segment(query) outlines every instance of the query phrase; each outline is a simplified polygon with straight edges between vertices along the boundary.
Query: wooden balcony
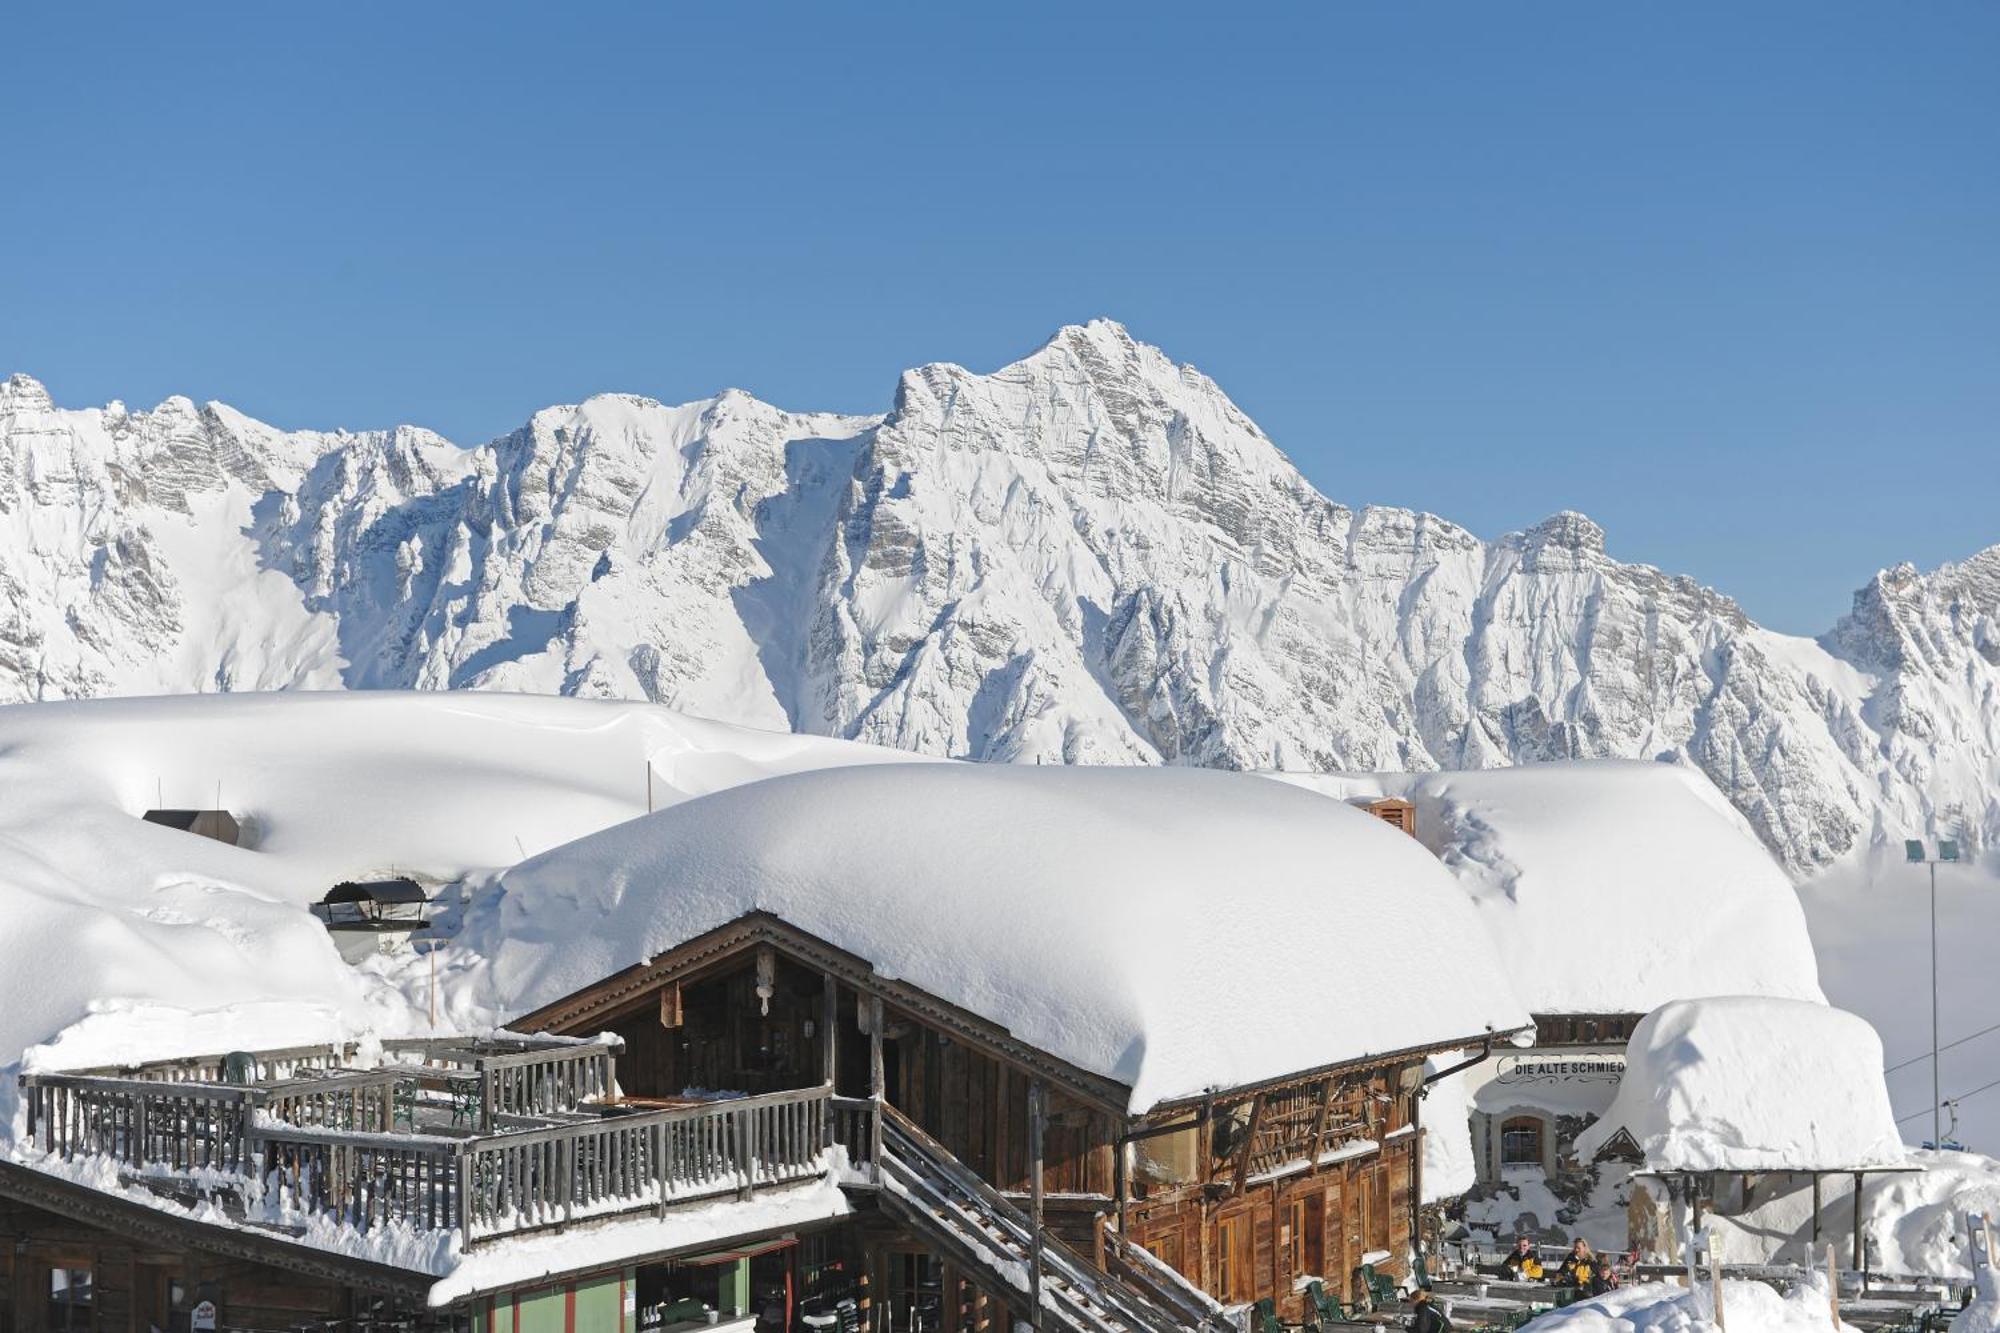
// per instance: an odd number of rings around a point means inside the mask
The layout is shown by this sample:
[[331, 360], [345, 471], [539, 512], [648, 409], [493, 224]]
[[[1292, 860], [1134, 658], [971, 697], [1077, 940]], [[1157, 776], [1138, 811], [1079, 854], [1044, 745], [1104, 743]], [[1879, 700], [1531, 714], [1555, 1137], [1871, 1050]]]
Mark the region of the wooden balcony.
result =
[[124, 1181], [162, 1193], [214, 1197], [245, 1224], [296, 1231], [308, 1217], [329, 1217], [365, 1230], [390, 1223], [461, 1233], [467, 1245], [595, 1218], [666, 1210], [686, 1203], [754, 1193], [822, 1176], [833, 1167], [832, 1145], [849, 1144], [851, 1162], [869, 1162], [878, 1131], [872, 1101], [835, 1098], [826, 1086], [673, 1105], [617, 1098], [611, 1045], [550, 1040], [510, 1043], [506, 1049], [452, 1042], [402, 1043], [377, 1068], [354, 1068], [321, 1052], [262, 1053], [111, 1071], [22, 1075], [31, 1142], [66, 1161], [98, 1157], [117, 1162]]

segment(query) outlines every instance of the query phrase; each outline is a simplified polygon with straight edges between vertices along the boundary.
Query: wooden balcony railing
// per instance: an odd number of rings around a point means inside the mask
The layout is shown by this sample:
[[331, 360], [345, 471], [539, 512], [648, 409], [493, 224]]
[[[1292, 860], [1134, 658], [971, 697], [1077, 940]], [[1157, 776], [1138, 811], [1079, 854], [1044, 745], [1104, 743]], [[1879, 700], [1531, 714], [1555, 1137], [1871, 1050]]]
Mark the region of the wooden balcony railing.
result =
[[[584, 1107], [570, 1123], [496, 1132], [396, 1132], [395, 1092], [387, 1070], [346, 1072], [264, 1088], [58, 1074], [23, 1075], [30, 1136], [38, 1146], [68, 1159], [97, 1153], [146, 1173], [217, 1170], [243, 1178], [245, 1206], [277, 1221], [324, 1214], [364, 1229], [389, 1222], [462, 1232], [467, 1243], [597, 1217], [673, 1206], [813, 1178], [828, 1170], [828, 1146], [841, 1140], [855, 1162], [867, 1160], [875, 1132], [872, 1102], [835, 1099], [825, 1086], [623, 1115], [613, 1106]], [[551, 1071], [503, 1072], [505, 1106], [516, 1096], [562, 1102], [592, 1086], [596, 1073], [587, 1052]]]

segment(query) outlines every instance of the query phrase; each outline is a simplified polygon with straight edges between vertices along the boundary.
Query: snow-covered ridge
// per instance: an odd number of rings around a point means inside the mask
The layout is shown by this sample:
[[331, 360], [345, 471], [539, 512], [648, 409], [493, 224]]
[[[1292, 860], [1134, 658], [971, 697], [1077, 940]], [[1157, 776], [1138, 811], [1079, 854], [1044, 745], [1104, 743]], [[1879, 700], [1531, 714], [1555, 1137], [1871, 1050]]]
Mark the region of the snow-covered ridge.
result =
[[1876, 576], [1843, 622], [1816, 643], [1760, 629], [1723, 593], [1609, 555], [1599, 526], [1573, 513], [1488, 541], [1431, 514], [1347, 507], [1321, 496], [1211, 380], [1102, 321], [1062, 330], [1036, 353], [988, 375], [939, 364], [905, 372], [883, 417], [788, 413], [736, 391], [677, 408], [616, 394], [542, 411], [512, 435], [466, 450], [414, 428], [354, 434], [276, 431], [219, 404], [60, 410], [25, 376], [0, 386], [0, 700], [306, 686], [508, 689], [657, 701], [718, 718], [976, 758], [1352, 771], [1481, 768], [1575, 756], [1667, 759], [1703, 770], [1795, 875], [1874, 841], [1945, 829], [1990, 846], [2000, 823], [2000, 547], [1927, 575], [1904, 567]]

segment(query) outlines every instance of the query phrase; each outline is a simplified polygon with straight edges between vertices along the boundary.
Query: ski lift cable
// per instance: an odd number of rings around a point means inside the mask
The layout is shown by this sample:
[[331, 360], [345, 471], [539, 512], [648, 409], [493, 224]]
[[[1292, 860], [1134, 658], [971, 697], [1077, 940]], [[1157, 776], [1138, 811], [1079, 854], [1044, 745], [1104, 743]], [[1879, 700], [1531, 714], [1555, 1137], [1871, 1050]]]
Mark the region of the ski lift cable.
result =
[[[1981, 1086], [1947, 1099], [1944, 1104], [1953, 1104], [2000, 1086], [2000, 1079], [1996, 1079]], [[1895, 1123], [1899, 1124], [1932, 1113], [1933, 1107], [1926, 1106], [1915, 1112], [1898, 1118]]]
[[[1940, 1047], [1939, 1052], [1952, 1049], [1987, 1034], [2000, 1030], [2000, 1023], [1996, 1023], [1955, 1040]], [[1917, 1056], [1898, 1064], [1886, 1067], [1884, 1073], [1893, 1073], [1930, 1059], [1931, 1052], [1923, 1052]]]

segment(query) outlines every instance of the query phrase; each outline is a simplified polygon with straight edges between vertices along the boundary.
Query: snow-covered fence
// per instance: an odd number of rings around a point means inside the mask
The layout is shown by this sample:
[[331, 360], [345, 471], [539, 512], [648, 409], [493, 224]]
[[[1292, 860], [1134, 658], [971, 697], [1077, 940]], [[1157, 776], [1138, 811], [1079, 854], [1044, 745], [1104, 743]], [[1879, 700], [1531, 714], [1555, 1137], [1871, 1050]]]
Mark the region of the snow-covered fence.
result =
[[467, 1142], [461, 1165], [467, 1241], [562, 1224], [572, 1219], [653, 1207], [663, 1212], [671, 1204], [810, 1178], [822, 1172], [829, 1131], [829, 1090], [819, 1087], [616, 1117], [557, 1128], [489, 1136]]
[[391, 1066], [375, 1070], [331, 1073], [327, 1076], [289, 1080], [262, 1087], [262, 1106], [268, 1117], [299, 1128], [318, 1128], [385, 1133], [395, 1128], [399, 1084], [408, 1084], [412, 1070]]
[[[237, 1176], [247, 1185], [242, 1194], [282, 1213], [324, 1214], [365, 1229], [392, 1220], [427, 1229], [460, 1229], [467, 1243], [580, 1219], [670, 1206], [814, 1178], [826, 1170], [828, 1147], [842, 1141], [855, 1161], [869, 1161], [877, 1125], [874, 1102], [835, 1098], [825, 1086], [630, 1113], [606, 1098], [613, 1086], [610, 1050], [579, 1044], [574, 1051], [509, 1053], [474, 1071], [460, 1060], [319, 1072], [261, 1086], [77, 1074], [23, 1074], [30, 1140], [67, 1160], [96, 1154], [149, 1171], [211, 1171]], [[448, 1126], [433, 1096], [441, 1078], [452, 1105]]]
[[461, 1166], [467, 1142], [415, 1134], [384, 1134], [302, 1129], [264, 1123], [252, 1131], [268, 1187], [278, 1190], [277, 1201], [292, 1210], [325, 1214], [365, 1230], [385, 1221], [401, 1221], [413, 1227], [447, 1230], [461, 1223]]
[[540, 1049], [484, 1056], [476, 1063], [483, 1080], [481, 1129], [492, 1129], [495, 1115], [542, 1115], [573, 1110], [590, 1101], [610, 1096], [613, 1087], [614, 1049], [600, 1044], [581, 1044], [556, 1050]]
[[246, 1087], [63, 1074], [22, 1075], [30, 1140], [65, 1159], [95, 1153], [136, 1166], [155, 1165], [179, 1171], [209, 1169], [240, 1172], [246, 1169], [250, 1156], [246, 1135], [262, 1093]]

